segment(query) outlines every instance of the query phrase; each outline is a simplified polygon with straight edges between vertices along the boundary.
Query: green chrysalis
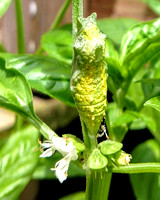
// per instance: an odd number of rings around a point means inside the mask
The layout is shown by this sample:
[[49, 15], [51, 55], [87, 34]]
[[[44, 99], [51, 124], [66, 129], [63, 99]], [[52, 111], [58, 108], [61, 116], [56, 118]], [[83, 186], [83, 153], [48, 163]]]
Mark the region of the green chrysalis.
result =
[[100, 32], [97, 26], [96, 21], [96, 13], [93, 13], [92, 15], [86, 18], [80, 18], [78, 24], [79, 26], [77, 34], [77, 38], [74, 44], [74, 55], [72, 72], [71, 83], [71, 90], [81, 119], [85, 123], [87, 128], [90, 130], [90, 134], [97, 134], [99, 128], [105, 114], [106, 101], [107, 93], [107, 83], [106, 66], [104, 58], [105, 58], [105, 35]]

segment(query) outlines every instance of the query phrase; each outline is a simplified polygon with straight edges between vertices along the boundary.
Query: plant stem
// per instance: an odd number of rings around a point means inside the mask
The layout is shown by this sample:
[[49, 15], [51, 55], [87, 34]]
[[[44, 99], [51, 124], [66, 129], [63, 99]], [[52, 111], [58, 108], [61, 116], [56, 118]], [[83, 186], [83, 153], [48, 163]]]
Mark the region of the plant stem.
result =
[[17, 39], [18, 53], [22, 54], [25, 53], [25, 45], [24, 34], [24, 30], [23, 17], [22, 4], [21, 0], [15, 0], [15, 8], [16, 14], [17, 30]]
[[76, 22], [78, 22], [78, 18], [82, 18], [83, 16], [83, 0], [73, 0], [72, 5], [72, 27], [73, 43], [74, 43], [76, 39], [78, 27], [78, 23]]
[[88, 170], [87, 174], [87, 185], [86, 196], [86, 200], [107, 200], [108, 198], [110, 185], [112, 174], [113, 173], [106, 173], [106, 171], [104, 170]]
[[57, 14], [55, 19], [52, 25], [51, 26], [50, 30], [52, 30], [56, 29], [59, 25], [64, 16], [65, 13], [69, 6], [71, 2], [71, 0], [66, 0], [62, 6]]
[[158, 162], [154, 163], [134, 163], [134, 164], [132, 163], [126, 166], [120, 166], [112, 168], [111, 171], [114, 173], [128, 173], [126, 174], [133, 173], [160, 173], [160, 163]]
[[[24, 30], [23, 17], [22, 4], [21, 0], [15, 0], [15, 10], [16, 14], [17, 30], [17, 49], [19, 54], [24, 54], [25, 52], [25, 45], [24, 34]], [[22, 117], [18, 115], [16, 117], [15, 128], [18, 132], [20, 130], [23, 125], [23, 121], [24, 121]]]
[[83, 135], [85, 145], [86, 151], [85, 159], [86, 159], [87, 161], [88, 157], [93, 150], [93, 149], [97, 147], [97, 138], [95, 134], [95, 137], [92, 133], [90, 134], [88, 129], [82, 119], [81, 122], [81, 123]]
[[16, 131], [19, 131], [23, 125], [24, 120], [23, 119], [21, 116], [17, 115], [16, 115], [15, 128]]
[[[53, 31], [54, 29], [58, 28], [59, 25], [64, 16], [64, 15], [66, 12], [66, 11], [68, 8], [71, 2], [71, 0], [66, 0], [60, 9], [55, 18], [55, 19], [52, 24], [49, 30]], [[43, 48], [40, 46], [37, 51], [36, 54], [40, 55], [41, 54], [44, 52]]]

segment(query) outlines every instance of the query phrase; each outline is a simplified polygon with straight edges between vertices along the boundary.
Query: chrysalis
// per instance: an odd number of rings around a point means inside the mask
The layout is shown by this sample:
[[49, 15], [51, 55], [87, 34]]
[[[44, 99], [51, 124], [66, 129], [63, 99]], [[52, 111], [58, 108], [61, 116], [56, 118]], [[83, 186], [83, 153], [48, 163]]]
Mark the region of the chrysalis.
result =
[[91, 134], [97, 134], [99, 128], [103, 119], [105, 112], [107, 92], [107, 87], [106, 78], [107, 80], [106, 71], [106, 67], [104, 58], [105, 52], [105, 35], [100, 32], [97, 26], [96, 21], [96, 13], [93, 13], [92, 15], [86, 18], [79, 19], [79, 26], [76, 40], [74, 44], [74, 56], [72, 72], [71, 83], [71, 90], [81, 119], [85, 123]]

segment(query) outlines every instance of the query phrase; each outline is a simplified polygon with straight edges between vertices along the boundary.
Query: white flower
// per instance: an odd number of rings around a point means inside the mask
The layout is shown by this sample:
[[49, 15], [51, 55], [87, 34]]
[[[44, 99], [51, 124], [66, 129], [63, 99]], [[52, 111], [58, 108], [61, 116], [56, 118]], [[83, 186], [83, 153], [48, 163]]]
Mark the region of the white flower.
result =
[[39, 142], [40, 146], [40, 149], [42, 153], [40, 156], [41, 157], [50, 157], [55, 151], [54, 147], [53, 146], [51, 141], [46, 140], [46, 141], [43, 142], [43, 144], [40, 140]]
[[67, 173], [69, 166], [71, 160], [75, 160], [79, 157], [78, 156], [76, 152], [76, 149], [72, 142], [69, 142], [66, 148], [67, 151], [65, 152], [69, 151], [68, 152], [64, 158], [59, 161], [55, 164], [55, 168], [50, 169], [53, 170], [54, 170], [57, 178], [58, 178], [61, 183], [65, 180], [66, 180], [68, 175]]
[[63, 156], [65, 158], [63, 158], [55, 164], [55, 168], [50, 169], [53, 170], [54, 170], [57, 177], [61, 183], [67, 178], [67, 173], [69, 166], [71, 160], [76, 160], [78, 157], [76, 150], [76, 148], [71, 141], [67, 144], [65, 139], [61, 137], [59, 137], [53, 136], [49, 138], [52, 140], [47, 140], [42, 143], [39, 140], [40, 148], [41, 152], [42, 150], [42, 155], [41, 153], [40, 157], [48, 157], [52, 155], [56, 150], [60, 152]]
[[64, 151], [65, 153], [66, 145], [66, 141], [65, 139], [60, 137], [53, 136], [52, 135], [51, 140], [46, 140], [42, 143], [43, 142], [39, 141], [40, 147], [40, 149], [42, 153], [40, 156], [41, 157], [50, 157], [53, 153], [54, 155], [55, 150], [59, 151], [63, 156]]

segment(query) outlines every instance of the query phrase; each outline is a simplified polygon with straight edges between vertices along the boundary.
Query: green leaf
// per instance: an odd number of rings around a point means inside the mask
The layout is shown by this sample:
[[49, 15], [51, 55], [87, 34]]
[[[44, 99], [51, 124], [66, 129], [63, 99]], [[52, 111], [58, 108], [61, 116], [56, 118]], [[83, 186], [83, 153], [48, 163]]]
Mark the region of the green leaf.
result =
[[[124, 80], [120, 71], [121, 67], [119, 63], [116, 59], [112, 58], [108, 57], [110, 58], [107, 58], [105, 59], [107, 64], [107, 72], [109, 76], [108, 79], [110, 79], [111, 78], [114, 85], [115, 88], [116, 86], [116, 89], [120, 87], [123, 81]], [[113, 90], [110, 88], [114, 88], [111, 86], [111, 82], [109, 80], [108, 82], [108, 86], [111, 91]]]
[[146, 3], [156, 14], [160, 15], [160, 1], [158, 0], [140, 0]]
[[144, 78], [135, 82], [139, 82], [148, 84], [152, 84], [152, 85], [160, 87], [160, 79], [148, 78]]
[[66, 196], [59, 199], [60, 200], [85, 200], [85, 192], [75, 192], [77, 193], [70, 194]]
[[12, 1], [13, 0], [1, 0], [0, 3], [0, 17], [2, 17], [5, 12], [6, 12]]
[[4, 107], [18, 113], [23, 116], [29, 118], [34, 118], [35, 116], [33, 109], [32, 99], [32, 95], [31, 90], [26, 80], [17, 70], [13, 69], [7, 69], [6, 66], [5, 60], [2, 58], [0, 58], [0, 106]]
[[45, 33], [42, 37], [41, 44], [42, 44], [42, 48], [46, 51], [48, 55], [53, 57], [61, 61], [67, 61], [70, 65], [72, 61], [73, 49], [73, 45], [72, 36], [71, 32], [65, 30], [59, 29], [54, 31]]
[[69, 105], [74, 105], [74, 101], [70, 90], [71, 65], [59, 61], [53, 58], [44, 56], [26, 55], [18, 55], [6, 54], [2, 54], [7, 60], [9, 66], [14, 68], [18, 70], [25, 75], [25, 76], [29, 83], [31, 87], [53, 98], [59, 99]]
[[29, 126], [18, 132], [14, 132], [7, 140], [5, 146], [4, 144], [1, 150], [0, 148], [0, 181], [1, 185], [0, 190], [0, 199], [6, 200], [10, 199], [14, 200], [18, 199], [18, 197], [30, 180], [31, 180], [32, 174], [37, 164], [38, 159], [39, 157], [39, 153], [34, 150], [39, 147], [38, 146], [38, 136], [39, 136], [38, 132], [34, 127], [30, 126]]
[[145, 102], [144, 106], [149, 106], [154, 108], [160, 112], [160, 96], [152, 98]]
[[115, 153], [119, 151], [120, 151], [123, 146], [123, 144], [122, 143], [110, 140], [105, 140], [107, 141], [102, 142], [99, 144], [101, 152], [105, 155], [110, 155]]
[[35, 115], [33, 108], [33, 99], [32, 95], [31, 90], [27, 81], [23, 75], [19, 72], [16, 70], [12, 68], [7, 68], [6, 62], [5, 62], [4, 58], [0, 58], [0, 106], [13, 111], [19, 114], [26, 119], [30, 121], [33, 125], [39, 129], [46, 138], [48, 138], [50, 134], [55, 134], [52, 130]]
[[127, 111], [123, 113], [118, 117], [117, 117], [113, 124], [113, 126], [120, 126], [124, 124], [128, 124], [132, 122], [137, 118], [138, 118], [138, 113], [129, 111]]
[[126, 68], [123, 68], [123, 74], [126, 70], [128, 74], [128, 79], [132, 80], [132, 79], [140, 68], [142, 67], [153, 58], [157, 56], [160, 56], [160, 34], [157, 34], [156, 36], [151, 39], [146, 40], [146, 41], [141, 47], [136, 50], [135, 51], [134, 53], [130, 53], [126, 58], [124, 61], [123, 66]]
[[112, 57], [110, 58], [115, 58], [117, 61], [119, 58], [119, 54], [117, 50], [115, 48], [112, 42], [108, 39], [106, 39], [105, 42], [105, 57], [109, 58]]
[[158, 18], [156, 19], [148, 22], [144, 22], [137, 24], [127, 31], [125, 35], [123, 37], [121, 45], [121, 60], [125, 60], [124, 59], [127, 55], [132, 53], [143, 45], [149, 38], [151, 39], [155, 37], [159, 31], [160, 27], [160, 18]]
[[[155, 200], [159, 199], [160, 193], [160, 185], [159, 181], [160, 177], [160, 174], [148, 174], [150, 173], [145, 174], [141, 173], [143, 174], [136, 174], [130, 175], [130, 178], [134, 193], [136, 197], [136, 199], [147, 200], [151, 200], [149, 199]], [[136, 163], [157, 162], [158, 162], [160, 158], [160, 148], [158, 143], [154, 140], [149, 140], [137, 146], [134, 150], [132, 154], [133, 155], [133, 159], [132, 161]]]
[[[52, 157], [46, 158], [41, 158], [39, 161], [39, 163], [33, 175], [33, 179], [57, 179], [54, 172], [51, 170], [49, 169], [54, 168], [54, 167], [57, 161], [59, 161], [62, 157], [59, 153], [55, 153]], [[73, 162], [71, 162], [69, 167], [68, 174], [68, 178], [79, 177], [85, 176], [85, 171], [79, 167]]]
[[146, 106], [144, 107], [143, 107], [142, 111], [142, 115], [146, 117], [144, 118], [150, 118], [150, 120], [147, 119], [146, 121], [146, 119], [144, 120], [147, 126], [152, 134], [159, 143], [160, 143], [160, 125], [159, 121], [160, 117], [160, 112], [155, 109], [151, 107]]
[[88, 163], [88, 167], [92, 169], [101, 169], [107, 166], [108, 162], [108, 159], [104, 156], [102, 155], [98, 149], [94, 149], [92, 153], [90, 155], [87, 162]]
[[111, 140], [115, 140], [121, 142], [123, 139], [128, 130], [128, 128], [126, 124], [122, 124], [121, 126], [113, 126], [113, 125], [116, 121], [116, 120], [119, 116], [118, 108], [116, 103], [109, 103], [107, 107], [106, 112], [107, 112], [109, 116], [110, 124], [112, 128], [113, 133], [112, 134], [110, 137]]
[[154, 132], [156, 131], [156, 126], [155, 119], [152, 118], [154, 117], [149, 116], [151, 115], [145, 114], [140, 113], [139, 117], [143, 120], [148, 128]]
[[121, 42], [121, 40], [124, 34], [129, 27], [130, 29], [130, 27], [138, 22], [137, 20], [125, 18], [121, 18], [113, 19], [108, 18], [106, 19], [102, 19], [97, 21], [98, 26], [101, 31], [106, 34], [107, 37], [113, 41], [116, 45], [117, 46], [119, 46]]

